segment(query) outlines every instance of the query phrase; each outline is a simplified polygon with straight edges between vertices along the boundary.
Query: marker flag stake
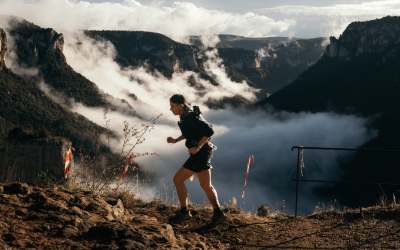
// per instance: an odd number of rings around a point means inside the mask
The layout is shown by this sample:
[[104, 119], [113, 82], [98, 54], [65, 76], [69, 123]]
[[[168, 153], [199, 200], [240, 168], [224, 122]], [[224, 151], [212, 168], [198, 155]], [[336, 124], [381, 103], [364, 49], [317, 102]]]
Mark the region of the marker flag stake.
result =
[[303, 176], [303, 168], [305, 167], [304, 160], [304, 149], [302, 146], [300, 149], [300, 167], [299, 165], [301, 176]]
[[115, 190], [115, 194], [116, 193], [126, 174], [128, 170], [129, 164], [130, 166], [133, 162], [134, 156], [134, 154], [133, 151], [127, 161], [127, 164], [126, 164], [121, 176], [118, 182], [117, 186]]
[[64, 176], [65, 181], [68, 177], [68, 174], [69, 168], [71, 157], [72, 151], [76, 151], [75, 150], [72, 146], [68, 149], [68, 151], [65, 158], [64, 175]]
[[247, 168], [245, 180], [244, 187], [242, 193], [242, 198], [244, 198], [246, 185], [247, 183], [249, 171], [249, 169], [252, 162], [254, 165], [254, 156], [252, 155], [248, 157]]

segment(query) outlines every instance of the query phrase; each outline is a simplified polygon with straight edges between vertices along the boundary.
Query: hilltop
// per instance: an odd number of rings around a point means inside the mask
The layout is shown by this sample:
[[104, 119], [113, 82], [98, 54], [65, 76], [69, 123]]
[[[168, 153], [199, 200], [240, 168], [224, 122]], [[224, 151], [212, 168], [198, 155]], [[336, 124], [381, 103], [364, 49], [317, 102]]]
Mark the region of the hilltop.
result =
[[225, 206], [224, 210], [229, 218], [215, 229], [204, 228], [211, 214], [209, 206], [191, 207], [194, 218], [186, 223], [179, 225], [168, 225], [168, 217], [174, 213], [176, 208], [158, 200], [147, 202], [137, 200], [125, 193], [121, 193], [117, 196], [101, 196], [91, 191], [68, 190], [62, 187], [45, 187], [24, 183], [12, 183], [0, 185], [0, 249], [7, 249], [276, 249], [299, 249], [328, 249], [339, 248], [366, 249], [399, 248], [400, 225], [398, 220], [400, 213], [400, 205], [395, 204], [385, 207], [373, 207], [364, 209], [364, 217], [360, 218], [358, 211], [340, 212], [329, 210], [295, 218], [286, 214], [276, 212], [264, 217], [244, 213], [232, 205]]

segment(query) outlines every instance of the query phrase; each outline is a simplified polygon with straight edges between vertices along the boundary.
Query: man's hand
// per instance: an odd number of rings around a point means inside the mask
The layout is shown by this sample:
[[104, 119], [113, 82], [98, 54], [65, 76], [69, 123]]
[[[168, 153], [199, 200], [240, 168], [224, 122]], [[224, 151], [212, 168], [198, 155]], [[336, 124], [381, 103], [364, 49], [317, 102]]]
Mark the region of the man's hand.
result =
[[167, 143], [176, 143], [176, 140], [174, 138], [170, 137], [167, 138]]
[[189, 149], [189, 153], [193, 155], [197, 153], [198, 151], [199, 153], [200, 148], [196, 147], [193, 147]]

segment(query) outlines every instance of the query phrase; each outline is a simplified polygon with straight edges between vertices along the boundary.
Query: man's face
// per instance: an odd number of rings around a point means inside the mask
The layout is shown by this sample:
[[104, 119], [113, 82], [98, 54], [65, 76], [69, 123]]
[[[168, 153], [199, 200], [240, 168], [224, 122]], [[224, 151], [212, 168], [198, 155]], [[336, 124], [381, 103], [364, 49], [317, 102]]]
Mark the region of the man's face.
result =
[[174, 115], [181, 115], [183, 112], [184, 105], [182, 104], [178, 104], [171, 102], [170, 103], [170, 109]]

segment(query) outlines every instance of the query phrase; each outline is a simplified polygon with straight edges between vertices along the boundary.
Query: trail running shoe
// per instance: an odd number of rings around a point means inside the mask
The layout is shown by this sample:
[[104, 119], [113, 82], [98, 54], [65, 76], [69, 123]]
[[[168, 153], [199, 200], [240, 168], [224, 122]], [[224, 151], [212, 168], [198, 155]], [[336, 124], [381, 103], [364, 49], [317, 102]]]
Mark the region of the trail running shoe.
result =
[[213, 228], [220, 224], [221, 223], [227, 219], [225, 218], [227, 218], [225, 214], [221, 213], [222, 214], [214, 214], [210, 223], [208, 226], [211, 228]]
[[177, 224], [190, 219], [192, 218], [192, 216], [190, 212], [190, 211], [185, 212], [187, 213], [180, 211], [178, 211], [175, 216], [174, 216], [170, 218], [169, 217], [169, 222], [173, 224]]

